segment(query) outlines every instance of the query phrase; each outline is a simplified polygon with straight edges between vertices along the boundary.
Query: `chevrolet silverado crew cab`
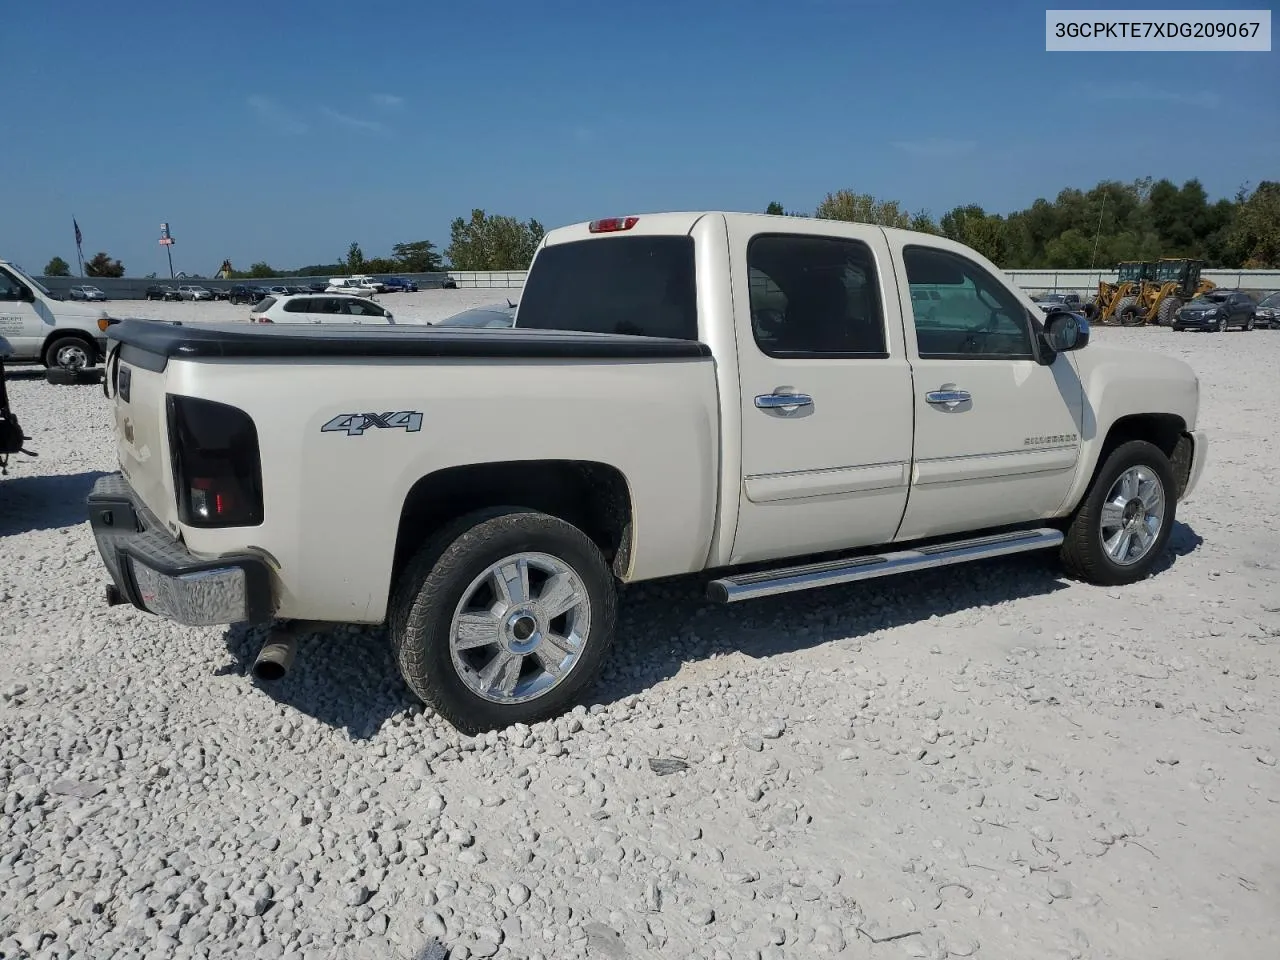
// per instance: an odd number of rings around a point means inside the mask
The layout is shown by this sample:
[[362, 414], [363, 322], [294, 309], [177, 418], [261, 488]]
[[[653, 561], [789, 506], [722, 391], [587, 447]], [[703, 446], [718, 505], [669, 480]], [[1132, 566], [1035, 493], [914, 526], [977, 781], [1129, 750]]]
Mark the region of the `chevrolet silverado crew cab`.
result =
[[[599, 668], [616, 630], [616, 584], [703, 573], [711, 600], [729, 602], [1055, 547], [1070, 575], [1094, 584], [1123, 585], [1147, 577], [1206, 461], [1197, 376], [1179, 359], [1088, 344], [1088, 323], [1068, 312], [1045, 314], [993, 264], [969, 248], [937, 236], [860, 224], [736, 213], [667, 213], [592, 221], [550, 231], [535, 253], [511, 329], [246, 325], [179, 326], [126, 320], [114, 328], [105, 388], [113, 397], [120, 472], [101, 478], [89, 498], [90, 521], [111, 580], [107, 597], [186, 624], [279, 621], [386, 624], [401, 673], [412, 691], [462, 731], [480, 731], [561, 713]], [[935, 292], [927, 317], [913, 312], [915, 290]]]
[[106, 355], [106, 327], [117, 322], [103, 308], [59, 299], [35, 279], [10, 262], [0, 260], [0, 335], [6, 338], [12, 350], [11, 361], [37, 361], [50, 368], [61, 368], [74, 371], [93, 367]]

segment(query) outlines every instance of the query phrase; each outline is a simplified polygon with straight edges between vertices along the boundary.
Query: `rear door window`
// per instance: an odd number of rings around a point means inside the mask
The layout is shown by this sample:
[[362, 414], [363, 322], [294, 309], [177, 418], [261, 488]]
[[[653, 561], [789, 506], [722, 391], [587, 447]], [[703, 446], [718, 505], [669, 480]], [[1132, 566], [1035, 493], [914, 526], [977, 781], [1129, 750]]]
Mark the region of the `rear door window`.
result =
[[694, 240], [689, 236], [642, 235], [606, 237], [547, 246], [538, 253], [523, 290], [516, 323], [518, 327], [696, 340], [698, 336], [694, 252]]
[[283, 311], [293, 313], [309, 313], [316, 312], [315, 306], [316, 302], [314, 298], [302, 298], [292, 300], [285, 304]]

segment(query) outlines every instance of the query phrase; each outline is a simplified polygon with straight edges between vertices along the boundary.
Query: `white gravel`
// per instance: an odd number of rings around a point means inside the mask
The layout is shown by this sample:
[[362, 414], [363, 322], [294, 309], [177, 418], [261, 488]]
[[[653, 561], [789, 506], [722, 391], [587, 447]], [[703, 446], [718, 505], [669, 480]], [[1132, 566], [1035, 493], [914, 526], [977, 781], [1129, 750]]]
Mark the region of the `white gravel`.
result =
[[628, 590], [616, 657], [587, 707], [555, 722], [467, 741], [410, 703], [378, 630], [304, 640], [293, 674], [275, 688], [257, 688], [245, 672], [261, 638], [242, 629], [187, 629], [100, 601], [101, 569], [80, 502], [96, 472], [114, 468], [101, 388], [52, 387], [30, 373], [14, 374], [11, 397], [41, 459], [16, 459], [0, 485], [0, 796], [0, 957], [433, 957], [468, 957], [539, 958], [1086, 957], [1273, 958], [1280, 935], [1280, 588], [1279, 392], [1280, 331], [1213, 335], [1102, 329], [1097, 341], [1139, 344], [1189, 358], [1201, 375], [1213, 454], [1198, 497], [1183, 507], [1167, 560], [1152, 579], [1127, 589], [1092, 588], [1058, 579], [1052, 562], [1026, 558], [719, 609], [703, 604], [697, 582]]

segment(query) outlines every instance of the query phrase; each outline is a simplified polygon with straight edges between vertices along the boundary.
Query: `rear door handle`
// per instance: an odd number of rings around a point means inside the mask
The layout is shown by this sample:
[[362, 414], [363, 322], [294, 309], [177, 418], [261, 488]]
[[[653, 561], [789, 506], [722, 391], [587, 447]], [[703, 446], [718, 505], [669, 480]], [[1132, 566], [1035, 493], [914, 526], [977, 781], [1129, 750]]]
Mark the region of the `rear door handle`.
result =
[[807, 394], [795, 393], [773, 393], [765, 395], [756, 396], [754, 401], [757, 408], [764, 409], [777, 409], [788, 411], [813, 404], [813, 398]]
[[971, 395], [968, 391], [951, 388], [939, 389], [926, 394], [926, 401], [931, 404], [953, 408], [964, 402], [971, 400]]

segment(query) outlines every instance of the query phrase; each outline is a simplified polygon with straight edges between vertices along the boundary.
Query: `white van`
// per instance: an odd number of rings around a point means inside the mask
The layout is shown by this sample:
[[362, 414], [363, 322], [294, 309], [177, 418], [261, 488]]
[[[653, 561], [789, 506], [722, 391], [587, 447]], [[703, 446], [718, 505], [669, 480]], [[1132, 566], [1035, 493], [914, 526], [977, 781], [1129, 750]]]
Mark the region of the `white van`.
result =
[[0, 336], [7, 340], [12, 352], [10, 361], [34, 361], [52, 367], [76, 370], [93, 367], [105, 358], [107, 346], [105, 332], [108, 326], [116, 322], [102, 307], [59, 299], [41, 284], [12, 263], [0, 259]]

